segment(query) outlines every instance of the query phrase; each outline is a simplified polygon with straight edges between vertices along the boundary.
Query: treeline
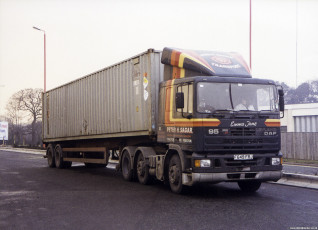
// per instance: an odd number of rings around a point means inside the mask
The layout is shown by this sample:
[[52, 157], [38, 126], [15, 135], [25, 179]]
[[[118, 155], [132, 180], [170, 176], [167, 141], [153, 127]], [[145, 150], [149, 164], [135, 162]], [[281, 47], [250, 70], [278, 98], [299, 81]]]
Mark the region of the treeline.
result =
[[289, 87], [288, 85], [283, 82], [278, 84], [282, 85], [285, 93], [285, 104], [293, 104], [314, 103], [318, 103], [318, 80], [314, 80], [316, 81], [312, 81], [303, 83], [296, 88]]
[[[5, 145], [11, 145], [17, 147], [41, 147], [42, 145], [42, 122], [36, 122], [34, 130], [34, 134], [32, 134], [32, 128], [31, 124], [15, 124], [9, 121], [9, 128], [8, 132], [9, 138], [8, 136], [8, 141], [5, 141]], [[4, 140], [0, 140], [0, 145], [2, 145]]]
[[42, 89], [35, 89], [27, 88], [29, 89], [24, 89], [17, 92], [11, 96], [6, 106], [6, 115], [1, 117], [0, 118], [1, 121], [7, 121], [9, 125], [7, 145], [20, 146], [39, 147], [41, 146], [42, 118]]

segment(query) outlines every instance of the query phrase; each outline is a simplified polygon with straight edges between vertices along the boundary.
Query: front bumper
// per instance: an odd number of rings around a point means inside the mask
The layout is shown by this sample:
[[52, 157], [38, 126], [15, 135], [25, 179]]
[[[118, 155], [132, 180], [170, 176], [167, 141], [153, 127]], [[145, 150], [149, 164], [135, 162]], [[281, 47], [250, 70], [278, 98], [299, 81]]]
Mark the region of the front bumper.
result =
[[192, 186], [193, 185], [199, 183], [204, 183], [211, 182], [209, 183], [228, 182], [235, 182], [245, 180], [249, 180], [270, 181], [278, 181], [282, 176], [282, 171], [262, 171], [260, 172], [242, 172], [220, 173], [183, 173], [182, 176], [182, 180], [184, 185]]

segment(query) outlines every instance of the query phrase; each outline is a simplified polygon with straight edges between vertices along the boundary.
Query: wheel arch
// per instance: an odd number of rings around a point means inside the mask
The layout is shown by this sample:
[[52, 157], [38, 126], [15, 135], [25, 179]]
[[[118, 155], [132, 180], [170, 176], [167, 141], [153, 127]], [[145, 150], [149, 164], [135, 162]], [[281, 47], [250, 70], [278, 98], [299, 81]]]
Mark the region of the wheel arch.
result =
[[146, 159], [150, 157], [151, 156], [155, 156], [156, 154], [155, 150], [151, 147], [139, 147], [135, 149], [135, 152], [134, 157], [135, 155], [134, 163], [138, 162], [137, 161], [137, 158], [139, 154], [143, 154], [144, 158], [146, 158]]
[[142, 154], [143, 155], [145, 159], [149, 159], [150, 156], [156, 156], [156, 154], [155, 150], [151, 147], [137, 147], [135, 150], [134, 156], [133, 167], [134, 172], [136, 172], [137, 168], [136, 170], [137, 162], [139, 154]]
[[170, 144], [168, 149], [165, 155], [164, 164], [164, 173], [165, 181], [169, 178], [167, 172], [168, 174], [169, 162], [170, 160], [173, 155], [176, 154], [179, 156], [181, 162], [182, 172], [185, 170], [186, 166], [186, 164], [185, 155], [183, 151], [179, 145], [171, 144]]

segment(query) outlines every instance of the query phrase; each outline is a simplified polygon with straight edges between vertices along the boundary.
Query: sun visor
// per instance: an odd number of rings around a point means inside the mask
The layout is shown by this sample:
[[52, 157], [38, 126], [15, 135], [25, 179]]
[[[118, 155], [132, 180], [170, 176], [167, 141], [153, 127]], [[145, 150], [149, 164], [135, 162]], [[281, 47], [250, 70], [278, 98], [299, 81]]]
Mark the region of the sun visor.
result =
[[205, 75], [210, 76], [233, 77], [239, 77], [250, 78], [252, 77], [249, 69], [246, 63], [240, 54], [232, 52], [204, 51], [185, 50], [174, 48], [167, 48], [167, 47], [163, 49], [161, 63], [182, 69], [189, 70]]

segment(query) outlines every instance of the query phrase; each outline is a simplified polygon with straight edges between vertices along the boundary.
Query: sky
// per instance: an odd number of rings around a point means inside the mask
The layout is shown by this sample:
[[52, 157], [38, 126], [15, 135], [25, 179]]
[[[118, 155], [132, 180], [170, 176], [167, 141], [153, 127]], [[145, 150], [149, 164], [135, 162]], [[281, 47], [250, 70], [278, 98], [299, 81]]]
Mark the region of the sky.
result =
[[[161, 50], [165, 47], [172, 47], [195, 50], [232, 51], [240, 53], [248, 64], [250, 59], [249, 50], [249, 0], [96, 0], [0, 0], [0, 115], [5, 115], [5, 107], [11, 95], [22, 89], [29, 88], [43, 88], [44, 62], [44, 36], [43, 32], [33, 29], [33, 25], [46, 31], [46, 40], [47, 90], [51, 89], [106, 67], [143, 52], [150, 48]], [[318, 80], [318, 0], [252, 0], [252, 66], [251, 70], [253, 77], [273, 80], [283, 82], [292, 87], [313, 80]]]

